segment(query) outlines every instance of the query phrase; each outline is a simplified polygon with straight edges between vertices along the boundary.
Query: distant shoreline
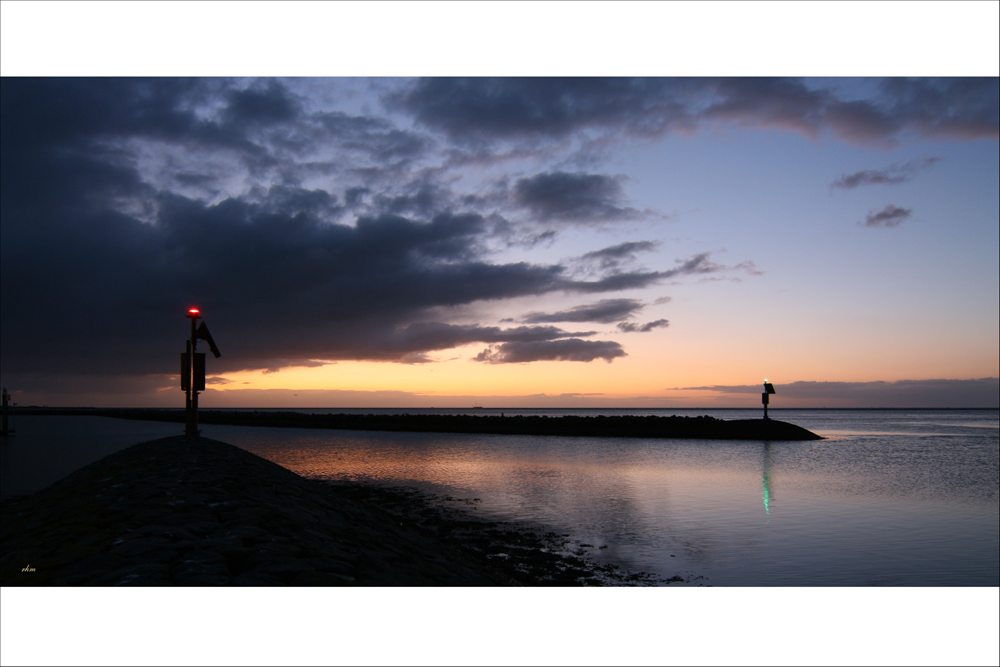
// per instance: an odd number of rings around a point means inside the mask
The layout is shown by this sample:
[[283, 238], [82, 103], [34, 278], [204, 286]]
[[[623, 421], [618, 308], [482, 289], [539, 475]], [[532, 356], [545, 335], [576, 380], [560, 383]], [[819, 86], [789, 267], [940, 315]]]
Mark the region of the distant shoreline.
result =
[[[481, 407], [446, 406], [421, 407], [405, 406], [380, 407], [376, 406], [356, 407], [319, 406], [309, 407], [274, 407], [262, 406], [240, 407], [210, 407], [200, 406], [199, 413], [226, 411], [242, 412], [247, 411], [289, 412], [322, 410], [356, 414], [374, 411], [410, 411], [429, 410], [452, 411], [458, 413], [486, 411], [532, 411], [589, 412], [604, 410], [617, 412], [628, 411], [665, 411], [669, 410], [686, 411], [762, 411], [761, 406], [729, 406], [659, 407], [637, 406], [615, 407], [602, 406], [594, 407], [521, 407], [517, 406]], [[999, 411], [1000, 406], [991, 407], [778, 407], [769, 406], [769, 412], [804, 411]], [[108, 410], [136, 410], [183, 411], [183, 408], [105, 408], [70, 406], [18, 406], [9, 408], [12, 414], [91, 414], [95, 411]]]
[[[200, 424], [378, 431], [458, 433], [508, 435], [687, 439], [752, 440], [818, 440], [822, 437], [794, 424], [772, 419], [722, 420], [705, 415], [693, 417], [681, 416], [559, 416], [463, 414], [351, 414], [340, 413], [312, 414], [290, 411], [275, 411], [223, 410], [216, 409], [199, 411]], [[151, 421], [184, 422], [184, 410], [127, 408], [115, 409], [45, 408], [29, 409], [19, 408], [18, 414], [96, 416]]]

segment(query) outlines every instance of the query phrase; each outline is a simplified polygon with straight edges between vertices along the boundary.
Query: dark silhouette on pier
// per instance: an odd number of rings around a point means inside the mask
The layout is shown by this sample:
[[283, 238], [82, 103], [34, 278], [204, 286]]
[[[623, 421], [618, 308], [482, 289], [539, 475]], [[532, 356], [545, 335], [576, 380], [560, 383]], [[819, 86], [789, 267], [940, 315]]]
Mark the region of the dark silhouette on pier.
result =
[[191, 333], [190, 338], [186, 343], [186, 352], [181, 354], [181, 389], [186, 392], [186, 422], [185, 435], [190, 438], [199, 436], [200, 431], [198, 427], [198, 398], [199, 392], [205, 390], [206, 380], [205, 354], [196, 352], [197, 341], [201, 339], [206, 340], [213, 354], [218, 359], [221, 355], [204, 321], [196, 326], [197, 321], [201, 318], [200, 309], [192, 307], [188, 309], [186, 316], [191, 319]]
[[11, 397], [5, 386], [2, 390], [2, 411], [2, 416], [0, 416], [0, 420], [2, 420], [2, 424], [0, 424], [0, 435], [6, 436], [15, 432], [14, 430], [9, 427], [8, 405], [10, 402]]

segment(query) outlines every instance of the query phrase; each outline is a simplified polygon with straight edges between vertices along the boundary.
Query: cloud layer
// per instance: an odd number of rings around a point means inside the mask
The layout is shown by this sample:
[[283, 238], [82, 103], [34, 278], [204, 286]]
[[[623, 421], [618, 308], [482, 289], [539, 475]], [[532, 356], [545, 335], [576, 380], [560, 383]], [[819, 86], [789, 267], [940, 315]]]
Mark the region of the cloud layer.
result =
[[492, 364], [509, 363], [525, 363], [537, 361], [565, 361], [588, 362], [600, 359], [610, 362], [617, 358], [627, 356], [619, 343], [612, 341], [587, 341], [575, 338], [561, 340], [505, 343], [494, 347], [489, 347], [476, 356], [475, 360]]
[[621, 322], [617, 324], [617, 328], [624, 333], [647, 333], [657, 328], [664, 328], [669, 326], [669, 320], [663, 319], [652, 321], [644, 324], [640, 324], [628, 322]]
[[598, 174], [555, 172], [548, 172], [517, 180], [513, 189], [515, 203], [528, 209], [542, 222], [558, 221], [577, 222], [606, 222], [641, 217], [642, 213], [636, 209], [620, 206], [624, 195], [618, 179]]
[[[676, 253], [644, 231], [665, 217], [628, 198], [628, 177], [602, 171], [594, 155], [607, 145], [725, 126], [746, 126], [882, 146], [909, 135], [967, 140], [998, 137], [996, 79], [883, 79], [870, 96], [832, 82], [791, 79], [428, 79], [361, 82], [334, 79], [6, 78], [0, 80], [0, 301], [4, 374], [88, 377], [170, 374], [186, 330], [179, 313], [193, 303], [202, 307], [224, 354], [212, 370], [275, 369], [347, 359], [429, 364], [437, 352], [468, 345], [487, 346], [475, 359], [489, 364], [543, 361], [611, 361], [627, 355], [621, 343], [550, 324], [591, 322], [618, 325], [613, 335], [664, 329], [668, 321], [633, 322], [644, 304], [633, 292], [667, 282], [762, 274], [751, 259], [729, 267], [694, 249]], [[566, 259], [520, 260], [511, 249], [542, 247], [574, 232], [592, 233], [628, 229], [604, 249], [578, 248]], [[564, 294], [588, 302], [547, 313], [524, 306], [520, 326], [500, 327], [487, 313], [498, 303]], [[931, 164], [907, 164], [842, 177], [843, 188], [904, 178]], [[899, 225], [911, 210], [890, 206], [862, 222], [870, 227]], [[332, 104], [362, 95], [365, 104]]]
[[868, 227], [893, 227], [898, 226], [907, 220], [912, 216], [912, 209], [898, 207], [890, 204], [879, 211], [870, 211], [867, 215], [864, 221], [859, 221], [857, 224]]
[[814, 139], [824, 134], [855, 143], [894, 143], [903, 133], [961, 139], [998, 138], [998, 92], [995, 79], [882, 79], [874, 96], [860, 98], [833, 88], [827, 80], [744, 78], [621, 79], [580, 77], [568, 79], [527, 78], [423, 79], [390, 96], [390, 103], [414, 116], [419, 123], [464, 144], [481, 144], [499, 141], [556, 141], [580, 132], [624, 132], [637, 137], [661, 136], [669, 132], [692, 132], [704, 125], [721, 122], [793, 131]]
[[529, 313], [522, 319], [528, 323], [563, 322], [588, 322], [611, 323], [627, 318], [643, 308], [642, 302], [635, 299], [605, 299], [595, 303], [578, 306], [568, 310], [551, 313], [543, 313], [537, 312]]
[[902, 163], [895, 163], [883, 169], [877, 170], [864, 170], [848, 174], [843, 174], [831, 184], [831, 188], [852, 189], [864, 185], [893, 185], [907, 182], [913, 179], [919, 171], [929, 168], [942, 159], [938, 157], [930, 157], [917, 160], [913, 160]]
[[17, 373], [122, 375], [173, 372], [172, 358], [185, 331], [176, 314], [195, 302], [207, 313], [224, 353], [213, 370], [268, 369], [342, 359], [427, 363], [432, 352], [475, 343], [495, 345], [488, 362], [611, 359], [625, 355], [618, 342], [582, 340], [594, 332], [568, 332], [552, 327], [500, 328], [435, 321], [443, 312], [477, 303], [557, 293], [595, 294], [647, 287], [677, 273], [625, 268], [613, 262], [582, 277], [563, 264], [495, 261], [493, 249], [509, 241], [512, 226], [491, 206], [526, 211], [529, 221], [610, 221], [632, 215], [616, 178], [577, 172], [541, 172], [481, 200], [452, 190], [446, 177], [426, 168], [436, 141], [423, 133], [397, 128], [388, 119], [314, 108], [303, 92], [277, 80], [248, 82], [206, 79], [4, 79], [2, 83], [3, 349], [3, 371]]

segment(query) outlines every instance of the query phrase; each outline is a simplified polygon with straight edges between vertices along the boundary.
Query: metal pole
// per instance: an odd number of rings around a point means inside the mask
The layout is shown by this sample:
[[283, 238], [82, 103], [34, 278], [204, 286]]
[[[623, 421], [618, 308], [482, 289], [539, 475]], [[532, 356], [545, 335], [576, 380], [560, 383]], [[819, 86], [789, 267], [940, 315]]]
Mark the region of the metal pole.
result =
[[198, 391], [194, 387], [194, 354], [198, 348], [198, 343], [196, 325], [198, 322], [198, 317], [196, 314], [191, 320], [191, 389], [189, 390], [191, 397], [191, 406], [188, 412], [188, 423], [187, 436], [195, 436], [199, 434], [198, 425]]
[[185, 434], [189, 435], [192, 429], [191, 414], [191, 392], [192, 370], [193, 364], [191, 360], [191, 343], [189, 339], [186, 343], [186, 354], [188, 361], [186, 365], [183, 369], [186, 377], [184, 383], [186, 387], [185, 422], [186, 420]]
[[8, 403], [9, 395], [5, 386], [2, 391], [2, 434], [6, 435], [10, 432], [8, 426]]

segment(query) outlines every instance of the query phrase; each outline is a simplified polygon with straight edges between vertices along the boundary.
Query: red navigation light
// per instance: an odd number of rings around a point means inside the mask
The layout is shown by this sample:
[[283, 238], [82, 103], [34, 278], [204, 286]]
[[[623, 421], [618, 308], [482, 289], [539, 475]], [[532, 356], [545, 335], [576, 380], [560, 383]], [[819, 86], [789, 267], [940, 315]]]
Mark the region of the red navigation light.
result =
[[188, 317], [192, 317], [196, 318], [200, 316], [200, 310], [197, 308], [192, 308], [188, 309]]

